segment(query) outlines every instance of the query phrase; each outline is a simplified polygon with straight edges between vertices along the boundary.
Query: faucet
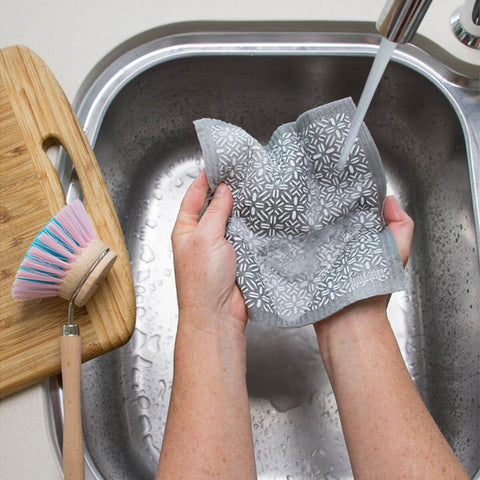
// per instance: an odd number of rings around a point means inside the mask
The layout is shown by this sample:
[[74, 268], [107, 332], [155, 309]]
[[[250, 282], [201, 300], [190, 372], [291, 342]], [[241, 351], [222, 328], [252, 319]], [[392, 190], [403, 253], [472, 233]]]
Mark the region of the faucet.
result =
[[[388, 40], [398, 44], [410, 42], [414, 36], [432, 0], [387, 0], [387, 1], [376, 24], [376, 28], [381, 35]], [[464, 5], [456, 9], [451, 18], [450, 22], [453, 32], [462, 43], [472, 48], [480, 49], [480, 0], [465, 0]]]
[[374, 94], [397, 43], [406, 43], [412, 40], [432, 0], [387, 0], [376, 25], [378, 31], [384, 38], [381, 42], [378, 53], [375, 58], [359, 102], [356, 113], [353, 119], [347, 136], [342, 147], [336, 168], [340, 172], [344, 169], [366, 113]]
[[451, 18], [450, 22], [453, 32], [461, 42], [471, 48], [480, 49], [480, 0], [466, 0], [463, 6], [456, 9]]
[[377, 30], [383, 37], [392, 42], [399, 44], [410, 42], [414, 36], [432, 0], [388, 0], [384, 7], [376, 24]]

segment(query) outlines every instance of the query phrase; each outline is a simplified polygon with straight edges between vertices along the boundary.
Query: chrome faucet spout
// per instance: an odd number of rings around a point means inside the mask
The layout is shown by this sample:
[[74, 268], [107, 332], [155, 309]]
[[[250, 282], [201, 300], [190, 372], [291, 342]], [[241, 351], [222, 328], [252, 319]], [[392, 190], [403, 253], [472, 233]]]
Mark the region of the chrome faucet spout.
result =
[[376, 25], [377, 30], [382, 36], [391, 41], [397, 43], [406, 43], [411, 41], [415, 34], [432, 0], [388, 0], [384, 7]]

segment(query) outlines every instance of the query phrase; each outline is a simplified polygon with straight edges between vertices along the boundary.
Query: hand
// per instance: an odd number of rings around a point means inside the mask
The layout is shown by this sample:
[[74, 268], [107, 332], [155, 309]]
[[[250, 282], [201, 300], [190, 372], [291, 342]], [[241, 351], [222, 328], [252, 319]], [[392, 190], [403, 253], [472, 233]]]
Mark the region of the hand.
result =
[[208, 207], [199, 220], [199, 215], [205, 203], [209, 187], [205, 171], [202, 172], [189, 188], [182, 202], [176, 223], [172, 235], [172, 239], [180, 321], [188, 323], [198, 329], [210, 333], [215, 333], [220, 321], [224, 326], [243, 332], [247, 321], [247, 312], [243, 297], [235, 282], [236, 268], [236, 259], [233, 247], [224, 237], [226, 224], [232, 209], [232, 194], [225, 184], [219, 184]]
[[[425, 479], [469, 479], [423, 403], [404, 363], [393, 332], [387, 318], [386, 307], [389, 295], [369, 298], [351, 305], [315, 325], [320, 351], [335, 395], [352, 468], [355, 478], [382, 479], [399, 479], [405, 477], [405, 472], [410, 472], [411, 477]], [[387, 197], [384, 207], [384, 217], [395, 238], [404, 266], [408, 260], [413, 233], [413, 221], [401, 208], [393, 197]]]
[[[328, 318], [314, 324], [314, 328], [316, 333], [323, 359], [328, 370], [330, 366], [330, 354], [333, 349], [348, 350], [353, 342], [362, 342], [365, 337], [371, 335], [373, 331], [383, 328], [388, 327], [388, 320], [385, 312], [391, 295], [382, 295], [364, 299], [348, 306]], [[396, 240], [402, 262], [405, 266], [408, 260], [413, 234], [414, 222], [404, 211], [393, 196], [388, 196], [384, 204], [384, 217]]]
[[394, 196], [388, 196], [385, 201], [384, 206], [384, 217], [387, 224], [395, 237], [402, 261], [405, 266], [409, 257], [413, 234], [414, 226], [414, 222], [405, 212], [400, 206]]
[[189, 188], [182, 203], [172, 235], [179, 310], [179, 317], [174, 356], [174, 373], [169, 410], [157, 474], [158, 479], [194, 478], [199, 479], [256, 479], [256, 472], [248, 394], [246, 384], [246, 350], [245, 327], [247, 320], [246, 306], [242, 295], [235, 283], [236, 261], [233, 246], [224, 238], [226, 223], [233, 207], [230, 189], [224, 184], [218, 185], [211, 202], [199, 220], [199, 216], [204, 206], [209, 188], [204, 170]]
[[[348, 306], [330, 317], [314, 324], [315, 330], [320, 341], [320, 336], [327, 333], [331, 327], [337, 330], [341, 324], [347, 328], [369, 327], [368, 323], [372, 323], [377, 319], [386, 320], [386, 308], [391, 295], [384, 295], [367, 298]], [[410, 252], [413, 235], [414, 225], [413, 221], [400, 206], [394, 196], [388, 196], [385, 201], [384, 206], [384, 218], [395, 238], [403, 265], [406, 266]], [[356, 320], [365, 318], [369, 318], [369, 322], [363, 321], [360, 325], [355, 325]]]
[[[385, 221], [392, 232], [396, 241], [402, 262], [405, 268], [409, 257], [414, 228], [414, 223], [410, 216], [403, 210], [394, 196], [389, 196], [385, 199], [384, 206], [384, 217]], [[361, 310], [361, 313], [369, 314], [368, 309], [373, 307], [385, 310], [391, 295], [384, 295], [386, 296], [372, 297], [359, 302], [346, 309], [353, 310]]]

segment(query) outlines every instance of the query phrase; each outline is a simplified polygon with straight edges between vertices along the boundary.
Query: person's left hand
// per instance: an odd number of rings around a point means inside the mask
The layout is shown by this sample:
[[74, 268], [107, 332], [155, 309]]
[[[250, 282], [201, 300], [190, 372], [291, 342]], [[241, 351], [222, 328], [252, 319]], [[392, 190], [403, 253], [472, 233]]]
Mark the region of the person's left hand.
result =
[[218, 186], [209, 205], [199, 220], [199, 216], [205, 203], [209, 188], [205, 170], [204, 169], [189, 188], [182, 202], [172, 236], [172, 240], [179, 311], [179, 322], [185, 322], [203, 331], [217, 334], [219, 326], [236, 329], [243, 333], [247, 320], [246, 306], [242, 295], [235, 282], [236, 266], [236, 259], [233, 247], [224, 237], [226, 224], [232, 209], [232, 195], [227, 185], [223, 184]]
[[233, 246], [224, 238], [227, 221], [232, 209], [232, 194], [225, 184], [219, 185], [208, 207], [199, 220], [209, 188], [204, 170], [190, 187], [183, 200], [172, 235], [172, 241], [179, 310], [179, 316], [174, 355], [174, 371], [169, 410], [157, 474], [157, 478], [167, 479], [188, 478], [257, 479], [246, 377], [246, 343], [245, 330], [247, 315], [244, 299], [235, 282], [236, 272], [236, 260]]

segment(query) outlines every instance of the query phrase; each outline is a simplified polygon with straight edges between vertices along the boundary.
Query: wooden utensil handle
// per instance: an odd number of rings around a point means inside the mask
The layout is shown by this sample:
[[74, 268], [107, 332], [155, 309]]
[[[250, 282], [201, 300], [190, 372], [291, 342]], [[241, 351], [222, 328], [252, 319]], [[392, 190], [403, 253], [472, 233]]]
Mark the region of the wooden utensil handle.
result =
[[63, 456], [63, 464], [64, 478], [70, 480], [83, 480], [85, 475], [84, 470], [84, 455], [81, 410], [81, 336], [75, 335], [61, 336], [61, 362], [64, 404]]
[[[65, 95], [52, 73], [41, 59], [26, 47], [12, 46], [0, 50], [0, 286], [0, 398], [60, 372], [59, 332], [57, 328], [65, 322], [65, 304], [57, 301], [33, 302], [20, 302], [11, 296], [11, 287], [17, 270], [35, 236], [65, 204], [63, 189], [52, 163], [44, 150], [54, 144], [62, 144], [70, 156], [80, 180], [84, 203], [98, 237], [119, 255], [116, 262], [91, 299], [75, 320], [82, 326], [82, 354], [85, 361], [122, 345], [130, 338], [135, 326], [135, 295], [128, 254], [115, 210], [100, 170], [88, 141]], [[28, 335], [27, 331], [42, 331], [42, 336]], [[27, 360], [30, 368], [24, 368]]]

